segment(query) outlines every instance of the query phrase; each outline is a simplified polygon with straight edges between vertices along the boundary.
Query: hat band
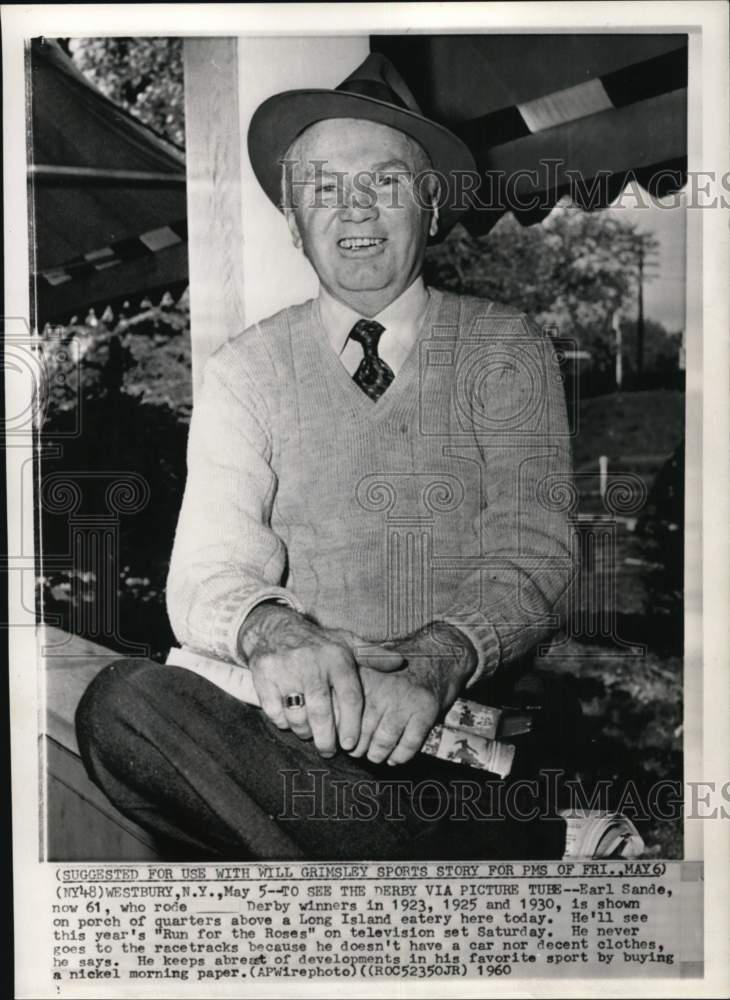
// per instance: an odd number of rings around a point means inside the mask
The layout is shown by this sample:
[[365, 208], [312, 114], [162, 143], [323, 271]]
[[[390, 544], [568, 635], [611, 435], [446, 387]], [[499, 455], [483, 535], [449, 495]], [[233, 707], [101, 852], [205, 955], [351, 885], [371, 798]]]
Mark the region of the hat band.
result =
[[348, 80], [341, 84], [335, 89], [339, 92], [347, 92], [374, 99], [395, 105], [408, 111], [407, 105], [403, 101], [391, 88], [384, 84], [374, 81], [364, 80]]

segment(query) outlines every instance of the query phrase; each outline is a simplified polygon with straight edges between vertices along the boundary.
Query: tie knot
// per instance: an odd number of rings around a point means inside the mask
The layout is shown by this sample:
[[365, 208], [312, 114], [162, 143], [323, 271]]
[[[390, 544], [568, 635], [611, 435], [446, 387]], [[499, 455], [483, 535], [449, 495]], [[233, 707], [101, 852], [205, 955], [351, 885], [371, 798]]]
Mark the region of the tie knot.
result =
[[383, 325], [374, 320], [361, 319], [355, 324], [350, 333], [349, 337], [362, 345], [365, 355], [377, 355], [377, 346], [380, 338], [385, 329]]

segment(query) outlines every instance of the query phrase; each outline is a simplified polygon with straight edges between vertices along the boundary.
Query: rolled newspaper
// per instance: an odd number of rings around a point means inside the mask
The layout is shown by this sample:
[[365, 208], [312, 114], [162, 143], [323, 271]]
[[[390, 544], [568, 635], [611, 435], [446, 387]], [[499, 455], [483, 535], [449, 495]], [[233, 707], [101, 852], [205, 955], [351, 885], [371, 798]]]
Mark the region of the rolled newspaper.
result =
[[[421, 752], [438, 758], [496, 774], [501, 778], [507, 777], [511, 770], [515, 752], [514, 745], [495, 740], [501, 715], [500, 710], [458, 698], [445, 717], [444, 724], [435, 726], [427, 738]], [[261, 707], [250, 671], [245, 667], [199, 654], [189, 649], [172, 647], [165, 663], [192, 671], [241, 701], [253, 706]]]
[[613, 858], [631, 859], [641, 857], [646, 848], [643, 839], [630, 819], [617, 813], [597, 810], [567, 810], [561, 811], [560, 816], [566, 821], [566, 840], [563, 859], [600, 858]]

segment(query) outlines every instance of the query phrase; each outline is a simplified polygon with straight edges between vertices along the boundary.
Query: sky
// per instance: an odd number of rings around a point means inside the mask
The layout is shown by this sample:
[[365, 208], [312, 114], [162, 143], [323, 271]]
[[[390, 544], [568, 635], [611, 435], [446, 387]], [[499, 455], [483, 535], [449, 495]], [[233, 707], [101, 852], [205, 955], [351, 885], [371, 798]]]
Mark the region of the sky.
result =
[[646, 281], [644, 298], [645, 316], [663, 324], [669, 332], [681, 331], [685, 328], [686, 212], [684, 194], [652, 202], [646, 192], [631, 185], [625, 191], [607, 211], [636, 224], [643, 230], [656, 236], [659, 242], [659, 248], [654, 269], [655, 277]]

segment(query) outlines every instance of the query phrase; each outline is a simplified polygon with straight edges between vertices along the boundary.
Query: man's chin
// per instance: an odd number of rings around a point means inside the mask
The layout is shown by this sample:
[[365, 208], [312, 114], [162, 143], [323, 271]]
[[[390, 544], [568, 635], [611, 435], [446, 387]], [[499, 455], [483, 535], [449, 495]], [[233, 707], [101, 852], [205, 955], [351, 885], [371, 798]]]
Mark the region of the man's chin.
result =
[[362, 293], [366, 294], [371, 292], [377, 294], [395, 286], [394, 275], [383, 273], [376, 269], [367, 267], [364, 260], [361, 265], [345, 268], [337, 276], [337, 285], [343, 292]]
[[355, 282], [345, 283], [339, 283], [339, 288], [342, 293], [367, 294], [369, 293], [376, 294], [382, 293], [392, 287], [390, 282], [377, 283], [364, 281], [360, 283]]
[[385, 283], [393, 280], [392, 268], [382, 267], [382, 260], [370, 258], [355, 259], [343, 260], [335, 270], [336, 277], [346, 284], [355, 284], [360, 285], [370, 283], [374, 286], [381, 286]]

